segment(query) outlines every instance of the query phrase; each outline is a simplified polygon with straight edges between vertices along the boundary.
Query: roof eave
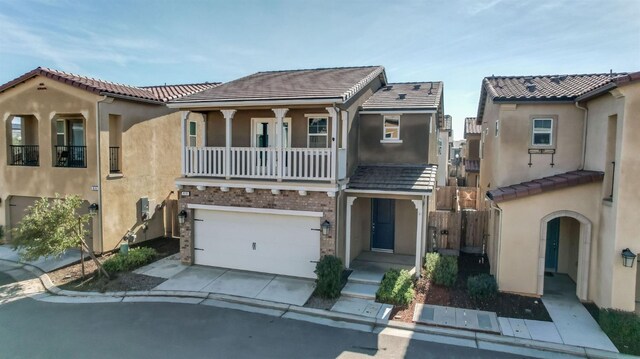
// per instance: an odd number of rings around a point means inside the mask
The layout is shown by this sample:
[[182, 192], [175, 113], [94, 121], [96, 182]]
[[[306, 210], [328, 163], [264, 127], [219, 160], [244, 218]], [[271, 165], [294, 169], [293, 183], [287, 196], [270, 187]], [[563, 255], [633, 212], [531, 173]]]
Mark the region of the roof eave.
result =
[[157, 104], [161, 105], [166, 104], [162, 101], [158, 100], [147, 99], [139, 97], [124, 95], [116, 93], [108, 92], [104, 91], [99, 93], [100, 95], [107, 96], [120, 99], [132, 101], [153, 104]]
[[605, 85], [587, 92], [581, 95], [575, 99], [575, 102], [579, 102], [587, 100], [596, 97], [600, 96], [617, 87], [617, 83], [609, 83]]
[[314, 105], [334, 103], [339, 104], [343, 103], [343, 99], [340, 97], [328, 97], [324, 98], [294, 98], [272, 99], [239, 99], [235, 100], [213, 101], [206, 100], [194, 101], [171, 101], [166, 104], [170, 108], [198, 108], [221, 107], [240, 107], [265, 106], [308, 105]]
[[438, 109], [437, 107], [406, 108], [394, 107], [389, 108], [363, 108], [360, 110], [360, 114], [373, 114], [396, 113], [404, 113], [425, 114], [430, 114], [437, 113]]

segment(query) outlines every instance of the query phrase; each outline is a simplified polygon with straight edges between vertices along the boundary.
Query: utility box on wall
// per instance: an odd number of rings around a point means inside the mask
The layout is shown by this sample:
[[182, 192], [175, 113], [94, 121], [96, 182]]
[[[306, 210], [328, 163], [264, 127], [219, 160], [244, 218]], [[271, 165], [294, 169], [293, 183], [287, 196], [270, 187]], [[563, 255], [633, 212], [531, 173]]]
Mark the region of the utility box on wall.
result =
[[139, 199], [138, 204], [138, 219], [140, 222], [145, 221], [149, 219], [151, 215], [150, 210], [150, 205], [148, 197], [143, 197]]

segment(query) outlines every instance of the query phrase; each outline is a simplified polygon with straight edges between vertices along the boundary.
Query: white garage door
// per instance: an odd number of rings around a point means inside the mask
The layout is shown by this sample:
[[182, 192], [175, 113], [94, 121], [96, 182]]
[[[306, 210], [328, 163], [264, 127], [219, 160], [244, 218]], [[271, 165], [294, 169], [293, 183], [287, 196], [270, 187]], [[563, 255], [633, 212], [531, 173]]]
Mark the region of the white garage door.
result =
[[314, 278], [315, 261], [319, 260], [320, 252], [320, 217], [311, 215], [307, 212], [299, 212], [307, 215], [291, 215], [289, 211], [284, 214], [238, 212], [226, 210], [218, 210], [196, 209], [194, 219], [194, 260], [196, 264], [301, 277]]

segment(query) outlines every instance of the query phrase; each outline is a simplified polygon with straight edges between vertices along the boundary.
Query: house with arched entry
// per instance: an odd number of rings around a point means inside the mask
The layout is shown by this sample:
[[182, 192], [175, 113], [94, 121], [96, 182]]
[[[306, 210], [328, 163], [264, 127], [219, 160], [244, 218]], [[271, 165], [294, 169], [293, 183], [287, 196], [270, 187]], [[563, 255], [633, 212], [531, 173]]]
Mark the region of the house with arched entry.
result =
[[623, 256], [640, 252], [640, 239], [634, 225], [640, 222], [640, 195], [637, 186], [640, 175], [639, 143], [640, 127], [640, 72], [577, 75], [490, 77], [483, 80], [476, 124], [482, 125], [479, 184], [491, 206], [490, 233], [487, 251], [491, 266], [501, 291], [536, 296], [563, 291], [574, 293], [582, 302], [593, 302], [600, 307], [633, 311], [640, 300], [639, 272], [636, 258], [624, 264]]

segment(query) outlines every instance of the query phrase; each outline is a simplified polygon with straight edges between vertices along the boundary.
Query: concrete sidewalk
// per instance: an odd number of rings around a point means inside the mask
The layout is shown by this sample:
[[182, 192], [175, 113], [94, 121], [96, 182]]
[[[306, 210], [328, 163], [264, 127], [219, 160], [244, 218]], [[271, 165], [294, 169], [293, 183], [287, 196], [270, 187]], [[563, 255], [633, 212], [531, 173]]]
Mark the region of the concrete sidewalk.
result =
[[[45, 272], [51, 272], [70, 265], [80, 261], [81, 258], [79, 249], [69, 249], [59, 257], [42, 257], [35, 261], [25, 262], [26, 263], [37, 267]], [[0, 245], [0, 259], [16, 262], [21, 262], [18, 252], [13, 250], [11, 246], [6, 244], [4, 245]]]

